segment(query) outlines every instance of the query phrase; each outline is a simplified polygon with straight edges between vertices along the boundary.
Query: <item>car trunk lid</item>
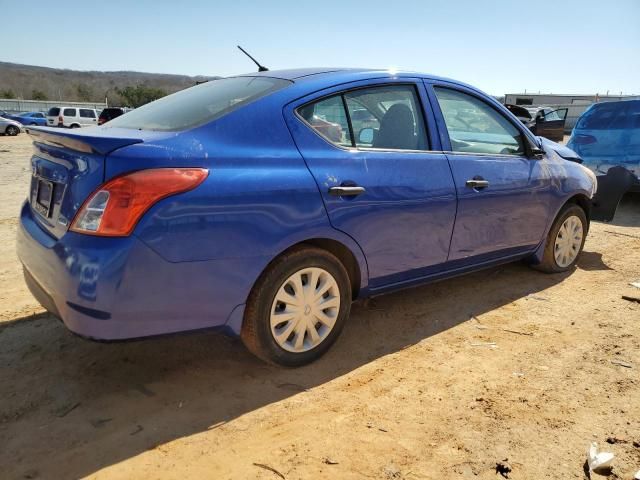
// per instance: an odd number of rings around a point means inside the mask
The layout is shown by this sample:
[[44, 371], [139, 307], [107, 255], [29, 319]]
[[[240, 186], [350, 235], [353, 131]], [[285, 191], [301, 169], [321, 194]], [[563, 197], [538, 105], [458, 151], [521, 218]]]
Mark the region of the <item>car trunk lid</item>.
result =
[[28, 201], [36, 219], [43, 229], [56, 238], [60, 238], [67, 230], [77, 211], [89, 195], [101, 184], [105, 181], [105, 162], [108, 155], [116, 149], [143, 142], [150, 135], [146, 132], [113, 129], [109, 131], [96, 129], [74, 130], [64, 130], [44, 127], [40, 128], [28, 127], [27, 132], [34, 140], [34, 153], [31, 160], [32, 176]]

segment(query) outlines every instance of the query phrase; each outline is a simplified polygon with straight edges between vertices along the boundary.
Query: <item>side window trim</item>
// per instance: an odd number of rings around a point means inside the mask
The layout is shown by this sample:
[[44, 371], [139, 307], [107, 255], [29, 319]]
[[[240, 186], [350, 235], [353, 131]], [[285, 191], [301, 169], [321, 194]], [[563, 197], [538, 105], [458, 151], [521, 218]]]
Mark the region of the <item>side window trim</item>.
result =
[[[533, 135], [523, 129], [521, 122], [514, 122], [502, 112], [489, 102], [488, 102], [474, 91], [455, 84], [439, 81], [430, 81], [424, 78], [424, 82], [431, 108], [436, 116], [435, 123], [438, 130], [443, 152], [459, 155], [494, 156], [517, 157], [517, 158], [530, 157], [530, 152], [531, 142], [536, 142], [530, 137]], [[478, 153], [454, 152], [451, 145], [449, 135], [441, 108], [436, 96], [435, 91], [437, 87], [456, 91], [473, 97], [491, 108], [499, 114], [520, 132], [523, 139], [525, 153], [521, 154], [500, 154]]]
[[[442, 150], [432, 150], [431, 148], [434, 144], [430, 129], [431, 120], [435, 118], [433, 112], [428, 120], [424, 99], [421, 93], [421, 84], [422, 79], [415, 79], [411, 80], [407, 79], [407, 81], [393, 82], [382, 82], [360, 85], [322, 95], [301, 103], [293, 108], [294, 116], [315, 134], [319, 136], [325, 142], [334, 147], [342, 150], [361, 151], [393, 152], [412, 153], [442, 153]], [[413, 88], [416, 101], [416, 105], [420, 115], [422, 115], [422, 123], [426, 140], [429, 144], [429, 148], [421, 150], [395, 149], [357, 146], [345, 95], [353, 91], [383, 87], [389, 87], [391, 86], [409, 86]], [[315, 129], [300, 115], [299, 110], [308, 105], [338, 96], [342, 99], [343, 107], [347, 119], [351, 142], [351, 146], [347, 147], [333, 142], [326, 138]]]
[[349, 134], [351, 142], [351, 147], [356, 148], [355, 136], [352, 123], [351, 117], [345, 96], [345, 92], [341, 92], [340, 95], [349, 131]]

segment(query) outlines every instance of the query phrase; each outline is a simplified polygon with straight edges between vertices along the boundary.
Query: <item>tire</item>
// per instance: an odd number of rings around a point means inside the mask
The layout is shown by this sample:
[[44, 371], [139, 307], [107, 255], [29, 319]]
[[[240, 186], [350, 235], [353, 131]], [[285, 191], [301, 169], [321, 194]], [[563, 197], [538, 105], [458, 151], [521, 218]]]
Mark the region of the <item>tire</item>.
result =
[[[558, 273], [567, 271], [573, 268], [578, 260], [583, 248], [589, 225], [585, 212], [581, 207], [575, 204], [567, 204], [562, 209], [556, 218], [550, 230], [546, 240], [542, 261], [536, 265], [531, 265], [536, 269], [548, 273]], [[577, 231], [580, 230], [581, 239], [577, 239]], [[564, 251], [568, 255], [563, 255]]]
[[20, 129], [17, 127], [13, 125], [8, 125], [5, 131], [6, 135], [11, 136], [16, 136], [20, 133]]
[[[257, 281], [249, 295], [241, 331], [241, 339], [250, 352], [266, 362], [287, 367], [301, 366], [316, 360], [328, 350], [338, 337], [350, 313], [352, 297], [351, 283], [344, 265], [331, 253], [315, 247], [298, 247], [280, 256], [270, 264]], [[312, 293], [308, 286], [312, 278], [316, 282], [314, 293], [327, 289], [317, 300], [304, 296]], [[275, 336], [280, 332], [279, 341]]]

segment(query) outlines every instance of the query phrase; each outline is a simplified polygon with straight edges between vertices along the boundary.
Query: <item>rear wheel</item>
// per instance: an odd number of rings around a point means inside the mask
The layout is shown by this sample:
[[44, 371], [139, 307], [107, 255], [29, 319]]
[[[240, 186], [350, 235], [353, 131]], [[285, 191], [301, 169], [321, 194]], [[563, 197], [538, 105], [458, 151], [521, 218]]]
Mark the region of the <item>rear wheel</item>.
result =
[[5, 131], [5, 133], [10, 136], [15, 136], [19, 134], [20, 130], [19, 128], [13, 125], [8, 125]]
[[558, 215], [548, 234], [542, 261], [533, 267], [547, 273], [555, 273], [567, 271], [575, 265], [583, 248], [588, 228], [588, 224], [585, 212], [580, 206], [573, 204], [567, 204]]
[[304, 365], [318, 358], [327, 351], [339, 335], [350, 312], [351, 300], [351, 286], [346, 269], [334, 255], [318, 248], [304, 247], [287, 252], [272, 263], [256, 283], [247, 302], [241, 334], [241, 338], [249, 350], [261, 359], [271, 363], [291, 367]]

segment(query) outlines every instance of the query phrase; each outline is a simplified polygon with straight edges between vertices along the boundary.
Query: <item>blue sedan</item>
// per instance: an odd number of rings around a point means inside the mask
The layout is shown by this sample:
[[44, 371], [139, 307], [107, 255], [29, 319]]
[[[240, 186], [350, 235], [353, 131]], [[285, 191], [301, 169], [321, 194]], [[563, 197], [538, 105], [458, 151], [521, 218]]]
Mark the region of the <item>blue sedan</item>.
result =
[[574, 151], [535, 136], [505, 108], [489, 96], [464, 83], [423, 74], [368, 70], [305, 69], [263, 72], [210, 81], [143, 106], [100, 127], [74, 130], [28, 127], [34, 142], [31, 189], [19, 215], [18, 250], [28, 285], [38, 300], [73, 332], [94, 339], [116, 340], [215, 327], [240, 336], [249, 350], [266, 361], [287, 366], [300, 366], [319, 357], [333, 344], [348, 319], [351, 301], [512, 261], [525, 260], [544, 273], [572, 270], [582, 250], [589, 226], [591, 200], [597, 186], [594, 174], [581, 165]]
[[40, 112], [24, 112], [19, 114], [11, 115], [6, 115], [6, 117], [14, 120], [26, 126], [46, 126], [46, 117], [44, 113]]

